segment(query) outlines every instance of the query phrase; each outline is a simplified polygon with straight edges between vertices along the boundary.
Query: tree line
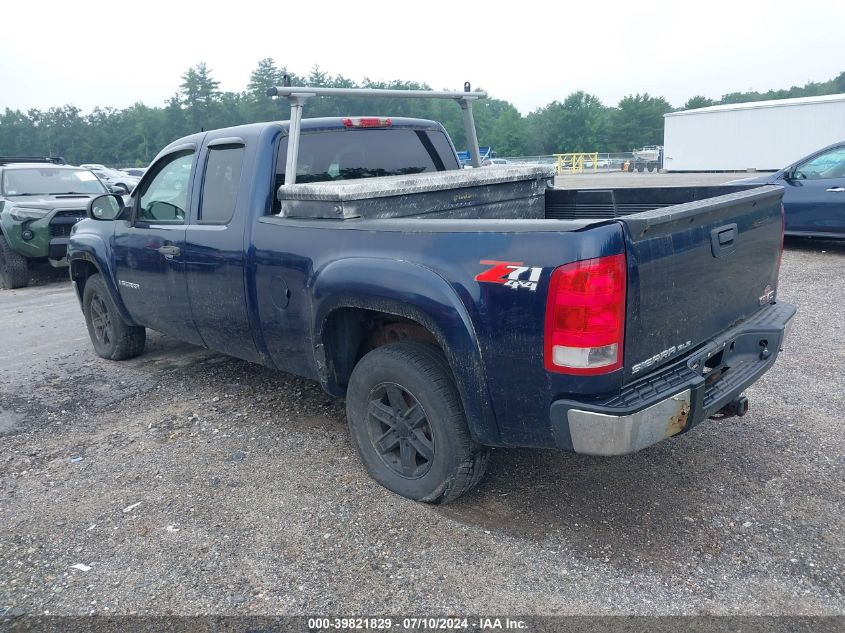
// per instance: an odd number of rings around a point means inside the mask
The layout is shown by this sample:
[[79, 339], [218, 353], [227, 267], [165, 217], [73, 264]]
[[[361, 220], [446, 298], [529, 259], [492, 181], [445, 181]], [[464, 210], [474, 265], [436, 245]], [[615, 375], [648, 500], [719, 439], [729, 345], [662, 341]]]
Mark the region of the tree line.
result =
[[[0, 155], [39, 155], [62, 156], [70, 163], [96, 162], [114, 166], [147, 165], [160, 149], [176, 138], [198, 131], [252, 122], [287, 119], [290, 111], [286, 100], [266, 97], [266, 87], [282, 85], [287, 75], [292, 85], [355, 88], [430, 89], [426, 84], [410, 81], [375, 81], [367, 78], [358, 82], [340, 75], [332, 76], [315, 66], [307, 75], [298, 75], [270, 58], [262, 59], [250, 75], [246, 90], [239, 92], [221, 91], [209, 68], [203, 62], [184, 72], [178, 91], [160, 107], [150, 107], [140, 102], [123, 109], [99, 107], [86, 115], [74, 105], [27, 111], [7, 109], [0, 115]], [[523, 116], [510, 102], [492, 97], [476, 103], [474, 110], [480, 144], [493, 146], [500, 156], [545, 155], [560, 152], [625, 152], [647, 145], [663, 143], [663, 115], [674, 110], [665, 98], [644, 93], [626, 96], [615, 106], [606, 106], [597, 96], [578, 91]], [[460, 110], [452, 102], [435, 100], [331, 98], [310, 100], [306, 107], [306, 117], [378, 114], [434, 119], [444, 124], [459, 150], [466, 146]], [[757, 100], [845, 93], [845, 71], [832, 80], [761, 93], [756, 91], [729, 93], [717, 101], [699, 95], [689, 99], [681, 109]]]

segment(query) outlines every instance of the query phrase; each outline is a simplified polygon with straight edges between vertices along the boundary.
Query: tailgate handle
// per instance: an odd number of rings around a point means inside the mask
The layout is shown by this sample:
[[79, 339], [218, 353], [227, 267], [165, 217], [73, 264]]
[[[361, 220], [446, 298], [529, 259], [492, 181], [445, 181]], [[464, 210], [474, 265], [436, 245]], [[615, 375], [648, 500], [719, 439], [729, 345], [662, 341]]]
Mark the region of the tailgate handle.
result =
[[716, 228], [711, 231], [711, 248], [713, 256], [718, 258], [731, 254], [736, 248], [737, 226], [736, 222]]

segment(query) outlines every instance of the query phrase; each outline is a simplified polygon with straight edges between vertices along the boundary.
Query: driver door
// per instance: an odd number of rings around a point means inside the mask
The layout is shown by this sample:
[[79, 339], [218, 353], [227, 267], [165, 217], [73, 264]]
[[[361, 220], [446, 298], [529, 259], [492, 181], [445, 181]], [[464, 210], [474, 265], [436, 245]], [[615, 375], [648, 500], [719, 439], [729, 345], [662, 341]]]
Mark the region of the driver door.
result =
[[201, 344], [190, 311], [183, 254], [185, 243], [187, 223], [186, 218], [195, 166], [195, 149], [192, 147], [175, 151], [159, 159], [133, 193], [130, 219], [116, 223], [114, 238], [115, 267], [118, 290], [130, 314], [136, 322], [152, 329], [195, 344]]
[[784, 207], [787, 232], [794, 232], [818, 234], [845, 234], [845, 144], [820, 153], [794, 168], [784, 182]]

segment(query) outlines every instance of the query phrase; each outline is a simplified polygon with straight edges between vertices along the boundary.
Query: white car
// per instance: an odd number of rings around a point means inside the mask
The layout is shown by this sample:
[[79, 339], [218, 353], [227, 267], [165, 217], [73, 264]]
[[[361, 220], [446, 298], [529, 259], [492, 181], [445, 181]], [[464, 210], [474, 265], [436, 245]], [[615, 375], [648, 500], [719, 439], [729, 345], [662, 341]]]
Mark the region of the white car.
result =
[[120, 171], [94, 164], [86, 164], [79, 167], [84, 167], [93, 173], [109, 188], [116, 187], [122, 187], [127, 193], [131, 193], [140, 180], [140, 178], [132, 176]]
[[118, 170], [129, 175], [137, 178], [141, 178], [144, 174], [146, 172], [146, 168], [129, 167], [127, 168], [122, 168]]

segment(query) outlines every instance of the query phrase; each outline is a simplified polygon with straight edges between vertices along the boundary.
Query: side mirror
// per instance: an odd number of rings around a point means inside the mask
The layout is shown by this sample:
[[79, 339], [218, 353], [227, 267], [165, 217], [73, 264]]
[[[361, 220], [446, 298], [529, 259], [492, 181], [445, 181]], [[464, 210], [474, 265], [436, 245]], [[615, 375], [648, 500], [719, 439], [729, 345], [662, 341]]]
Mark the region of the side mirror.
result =
[[124, 201], [120, 195], [114, 194], [104, 194], [91, 199], [87, 204], [87, 217], [95, 220], [104, 221], [109, 221], [117, 219], [121, 214], [125, 207]]
[[123, 195], [129, 193], [128, 188], [122, 183], [116, 183], [108, 186], [108, 190], [112, 193]]

